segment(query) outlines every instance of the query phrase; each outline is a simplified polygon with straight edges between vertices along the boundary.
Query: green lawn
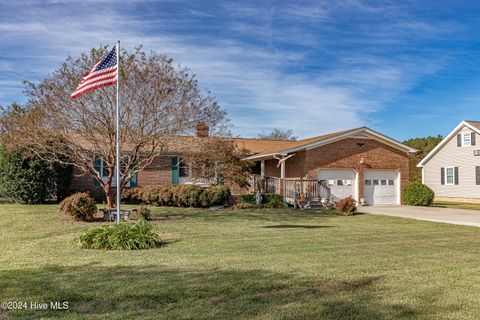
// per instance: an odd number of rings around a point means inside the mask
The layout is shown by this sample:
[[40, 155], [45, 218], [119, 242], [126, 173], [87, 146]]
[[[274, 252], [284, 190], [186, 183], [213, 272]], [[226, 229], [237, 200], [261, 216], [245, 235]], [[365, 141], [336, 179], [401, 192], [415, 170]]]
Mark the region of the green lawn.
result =
[[94, 223], [72, 223], [60, 217], [55, 206], [0, 205], [0, 301], [68, 301], [70, 308], [65, 311], [40, 311], [24, 310], [13, 312], [0, 311], [0, 319], [55, 319], [59, 318], [120, 319], [423, 319], [480, 319], [478, 296], [480, 289], [480, 229], [476, 228], [388, 217], [364, 215], [346, 217], [288, 210], [221, 211], [215, 212], [184, 209], [156, 209], [156, 215], [171, 215], [168, 220], [155, 220], [156, 227], [169, 244], [157, 249], [133, 252], [110, 252], [78, 249], [70, 243], [74, 237]]
[[480, 203], [457, 202], [444, 202], [438, 201], [434, 203], [434, 206], [450, 208], [459, 209], [465, 209], [476, 210], [480, 210]]

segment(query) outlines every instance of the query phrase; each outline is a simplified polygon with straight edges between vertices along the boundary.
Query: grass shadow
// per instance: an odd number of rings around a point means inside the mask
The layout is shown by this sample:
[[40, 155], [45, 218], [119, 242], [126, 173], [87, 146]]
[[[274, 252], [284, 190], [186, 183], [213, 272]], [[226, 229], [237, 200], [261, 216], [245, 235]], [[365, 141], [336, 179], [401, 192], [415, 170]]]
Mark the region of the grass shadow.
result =
[[267, 228], [292, 229], [298, 228], [303, 229], [311, 229], [326, 228], [330, 228], [334, 226], [330, 226], [326, 225], [325, 226], [313, 225], [303, 225], [285, 224], [281, 224], [279, 225], [274, 225], [264, 226], [261, 228]]
[[52, 266], [37, 269], [9, 270], [0, 271], [0, 298], [4, 301], [69, 301], [69, 310], [20, 310], [8, 312], [7, 316], [12, 319], [63, 318], [116, 319], [152, 318], [157, 319], [247, 319], [254, 317], [276, 319], [385, 319], [399, 318], [409, 319], [419, 315], [419, 310], [409, 305], [388, 304], [377, 294], [383, 278], [367, 276], [346, 280], [326, 278], [303, 278], [295, 275], [261, 270], [209, 270], [205, 271], [168, 269], [157, 266], [127, 267], [101, 266], [92, 264], [72, 267]]

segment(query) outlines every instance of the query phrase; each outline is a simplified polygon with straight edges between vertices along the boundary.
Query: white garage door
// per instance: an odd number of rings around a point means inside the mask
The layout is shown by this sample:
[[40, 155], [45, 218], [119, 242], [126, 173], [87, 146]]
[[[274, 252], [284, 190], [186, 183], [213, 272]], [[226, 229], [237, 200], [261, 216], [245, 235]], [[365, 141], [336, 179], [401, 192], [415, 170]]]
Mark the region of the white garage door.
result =
[[[350, 196], [354, 197], [355, 173], [352, 169], [320, 169], [318, 178], [320, 183], [324, 183], [330, 190], [330, 195], [332, 196], [332, 200], [336, 201]], [[327, 197], [327, 194], [321, 194], [322, 197]], [[321, 193], [325, 191], [322, 188]]]
[[397, 204], [399, 195], [398, 194], [398, 190], [397, 181], [398, 173], [394, 171], [378, 170], [368, 170], [365, 172], [364, 185], [364, 193], [365, 203], [368, 205], [378, 205]]

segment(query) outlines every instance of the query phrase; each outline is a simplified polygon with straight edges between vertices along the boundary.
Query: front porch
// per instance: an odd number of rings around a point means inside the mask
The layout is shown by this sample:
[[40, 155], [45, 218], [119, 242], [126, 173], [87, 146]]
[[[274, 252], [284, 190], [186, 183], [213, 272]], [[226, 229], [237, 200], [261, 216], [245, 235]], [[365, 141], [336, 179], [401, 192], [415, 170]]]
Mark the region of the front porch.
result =
[[294, 204], [298, 201], [303, 202], [316, 202], [325, 199], [330, 202], [334, 200], [331, 192], [329, 188], [315, 179], [293, 178], [282, 178], [253, 174], [252, 176], [251, 191], [256, 192], [276, 193], [283, 196], [284, 200], [290, 204]]

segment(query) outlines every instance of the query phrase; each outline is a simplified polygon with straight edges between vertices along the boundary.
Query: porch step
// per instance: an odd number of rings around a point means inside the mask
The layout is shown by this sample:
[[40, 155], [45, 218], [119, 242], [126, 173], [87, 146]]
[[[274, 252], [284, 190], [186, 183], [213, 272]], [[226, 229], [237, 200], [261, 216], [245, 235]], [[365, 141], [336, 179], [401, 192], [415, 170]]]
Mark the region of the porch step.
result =
[[[304, 210], [319, 210], [324, 209], [324, 207], [320, 201], [310, 201], [310, 207], [308, 208], [304, 208]], [[306, 201], [304, 202], [299, 203], [303, 206], [307, 205], [308, 202]]]

